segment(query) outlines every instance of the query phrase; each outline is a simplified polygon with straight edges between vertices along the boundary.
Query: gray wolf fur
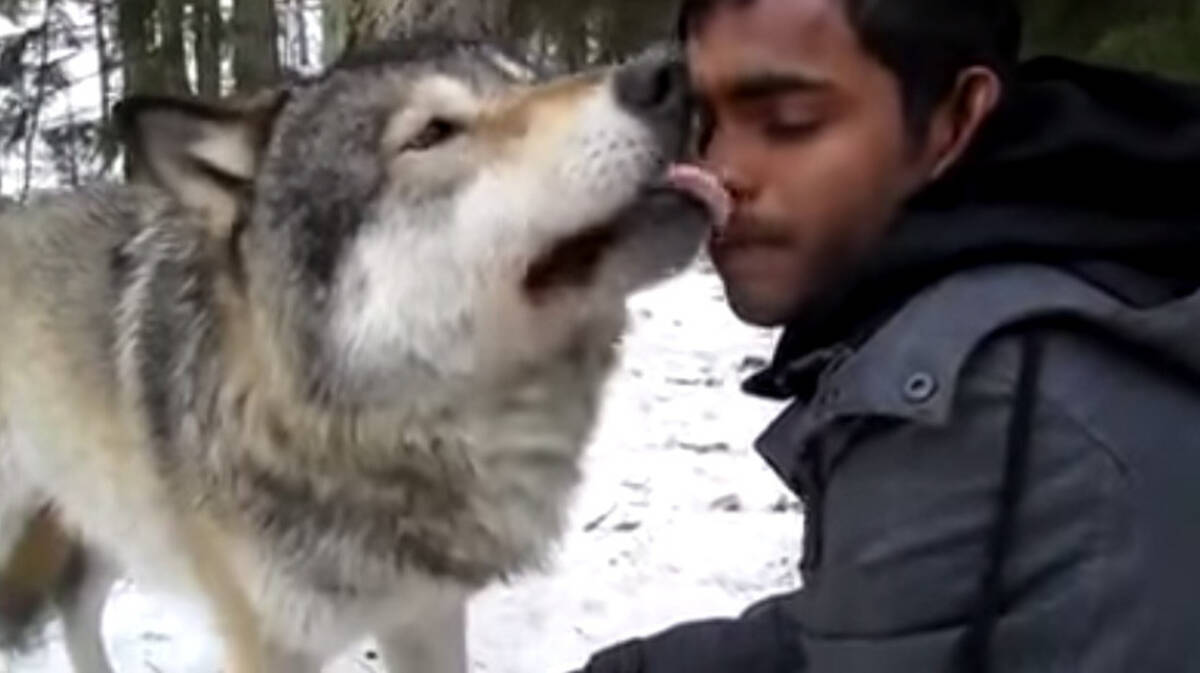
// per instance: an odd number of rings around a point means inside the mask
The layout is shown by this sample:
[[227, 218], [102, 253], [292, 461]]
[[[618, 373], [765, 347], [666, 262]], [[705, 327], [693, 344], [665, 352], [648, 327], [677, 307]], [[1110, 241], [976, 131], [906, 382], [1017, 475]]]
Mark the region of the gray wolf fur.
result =
[[376, 636], [390, 673], [463, 673], [466, 669], [464, 604], [470, 594], [486, 584], [538, 566], [558, 532], [623, 323], [626, 295], [683, 267], [695, 254], [708, 222], [698, 197], [663, 185], [664, 170], [683, 147], [687, 112], [678, 70], [656, 56], [626, 66], [543, 82], [488, 45], [433, 39], [379, 46], [346, 59], [322, 76], [249, 98], [215, 104], [156, 98], [130, 99], [117, 110], [134, 182], [51, 195], [0, 220], [0, 558], [6, 568], [38, 555], [55, 563], [35, 578], [17, 571], [0, 593], [25, 583], [28, 595], [59, 607], [69, 651], [79, 673], [109, 672], [99, 633], [100, 614], [111, 580], [119, 574], [200, 600], [222, 640], [229, 673], [305, 673], [363, 636]]

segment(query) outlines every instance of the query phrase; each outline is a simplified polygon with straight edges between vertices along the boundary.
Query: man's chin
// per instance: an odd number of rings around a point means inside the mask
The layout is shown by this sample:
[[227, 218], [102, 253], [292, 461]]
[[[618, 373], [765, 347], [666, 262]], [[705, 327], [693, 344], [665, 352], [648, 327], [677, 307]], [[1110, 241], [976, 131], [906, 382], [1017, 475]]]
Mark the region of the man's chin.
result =
[[787, 323], [804, 297], [801, 289], [809, 284], [803, 274], [795, 271], [806, 266], [791, 247], [780, 243], [758, 243], [714, 245], [710, 247], [711, 257], [724, 285], [727, 300], [735, 315], [743, 321], [755, 326], [776, 327]]
[[725, 288], [727, 302], [733, 312], [741, 321], [757, 327], [772, 328], [784, 326], [795, 312], [795, 302], [776, 297], [770, 296], [766, 292], [756, 291], [750, 288], [742, 288], [726, 283]]

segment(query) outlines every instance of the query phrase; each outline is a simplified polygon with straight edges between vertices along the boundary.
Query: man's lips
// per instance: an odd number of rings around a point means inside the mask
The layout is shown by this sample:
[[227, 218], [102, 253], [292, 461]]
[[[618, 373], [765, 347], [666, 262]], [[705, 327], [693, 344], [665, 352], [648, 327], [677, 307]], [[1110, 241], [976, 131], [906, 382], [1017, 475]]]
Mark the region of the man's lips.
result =
[[771, 248], [791, 246], [792, 238], [785, 233], [783, 227], [740, 214], [735, 210], [726, 221], [725, 227], [714, 231], [710, 241], [712, 248], [720, 250], [736, 250], [744, 248], [764, 247]]

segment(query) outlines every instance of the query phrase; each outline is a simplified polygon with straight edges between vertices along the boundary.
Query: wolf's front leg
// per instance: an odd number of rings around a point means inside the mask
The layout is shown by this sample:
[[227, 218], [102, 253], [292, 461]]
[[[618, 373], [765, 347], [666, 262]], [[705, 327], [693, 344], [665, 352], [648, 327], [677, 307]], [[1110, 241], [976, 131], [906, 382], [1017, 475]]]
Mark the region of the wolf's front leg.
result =
[[212, 520], [195, 517], [181, 521], [178, 530], [182, 553], [189, 564], [193, 581], [203, 595], [224, 649], [225, 673], [282, 673], [275, 670], [271, 663], [272, 653], [262, 636], [260, 619], [234, 569], [229, 538]]
[[408, 624], [377, 636], [387, 673], [467, 673], [466, 628], [466, 605], [464, 600], [456, 599], [439, 605], [433, 610]]
[[64, 640], [75, 673], [113, 673], [105, 650], [102, 632], [102, 619], [105, 605], [111, 588], [120, 575], [118, 567], [93, 549], [79, 552], [78, 560], [80, 576], [78, 581], [58, 592], [54, 598], [63, 618]]

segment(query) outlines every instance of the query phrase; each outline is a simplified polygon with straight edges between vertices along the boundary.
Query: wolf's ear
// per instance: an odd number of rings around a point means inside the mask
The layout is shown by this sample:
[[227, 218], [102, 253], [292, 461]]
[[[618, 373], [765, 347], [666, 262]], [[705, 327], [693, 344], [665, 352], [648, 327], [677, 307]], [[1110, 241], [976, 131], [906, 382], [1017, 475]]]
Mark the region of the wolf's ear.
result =
[[113, 109], [118, 135], [125, 151], [129, 181], [154, 184], [174, 195], [185, 206], [203, 213], [213, 234], [223, 237], [230, 233], [261, 162], [276, 116], [286, 98], [286, 91], [267, 91], [238, 101], [208, 102], [182, 98], [135, 96], [122, 101]]

